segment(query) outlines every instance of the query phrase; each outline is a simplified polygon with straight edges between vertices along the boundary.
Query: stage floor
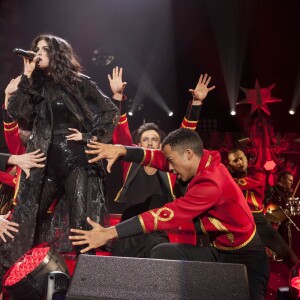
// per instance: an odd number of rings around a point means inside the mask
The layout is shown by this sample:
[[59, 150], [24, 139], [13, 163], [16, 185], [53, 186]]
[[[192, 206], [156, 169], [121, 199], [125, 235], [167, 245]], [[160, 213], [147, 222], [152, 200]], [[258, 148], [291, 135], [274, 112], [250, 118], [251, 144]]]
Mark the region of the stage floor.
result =
[[267, 293], [266, 298], [266, 300], [274, 300], [276, 299], [277, 291], [279, 287], [288, 287], [289, 270], [287, 266], [282, 262], [270, 262], [270, 276]]

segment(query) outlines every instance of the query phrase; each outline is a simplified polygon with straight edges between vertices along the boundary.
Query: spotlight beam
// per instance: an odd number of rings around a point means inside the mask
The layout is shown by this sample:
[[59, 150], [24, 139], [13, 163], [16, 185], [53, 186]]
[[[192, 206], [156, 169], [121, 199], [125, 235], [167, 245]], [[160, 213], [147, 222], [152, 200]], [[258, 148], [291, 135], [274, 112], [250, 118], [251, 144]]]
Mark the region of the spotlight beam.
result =
[[295, 89], [292, 100], [291, 108], [289, 113], [292, 114], [291, 111], [294, 111], [295, 114], [295, 112], [299, 105], [300, 101], [300, 70], [299, 68], [297, 82], [295, 88]]
[[[241, 73], [245, 56], [247, 41], [247, 35], [249, 23], [249, 17], [251, 12], [250, 8], [250, 4], [242, 1], [233, 1], [229, 9], [227, 3], [228, 2], [212, 1], [207, 1], [213, 29], [218, 51], [228, 98], [231, 110], [235, 110], [235, 103], [238, 99], [238, 95], [240, 83]], [[217, 4], [218, 9], [215, 8]]]

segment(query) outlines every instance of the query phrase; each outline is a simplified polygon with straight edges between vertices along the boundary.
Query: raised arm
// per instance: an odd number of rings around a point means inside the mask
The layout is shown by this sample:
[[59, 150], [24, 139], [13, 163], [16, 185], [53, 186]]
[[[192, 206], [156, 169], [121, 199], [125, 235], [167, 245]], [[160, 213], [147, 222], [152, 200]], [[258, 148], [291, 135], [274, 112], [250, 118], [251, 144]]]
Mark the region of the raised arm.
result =
[[113, 135], [113, 144], [132, 145], [132, 138], [129, 127], [127, 116], [127, 111], [126, 98], [124, 95], [124, 90], [128, 82], [123, 82], [122, 75], [123, 77], [123, 68], [115, 67], [112, 72], [112, 75], [109, 74], [108, 77], [112, 93], [113, 93], [112, 99], [114, 103], [119, 109], [120, 113], [120, 117], [117, 125], [114, 130]]
[[211, 80], [211, 77], [206, 74], [205, 75], [201, 74], [198, 82], [195, 88], [196, 89], [189, 89], [189, 90], [192, 94], [193, 99], [190, 101], [188, 106], [186, 112], [185, 116], [181, 124], [181, 128], [188, 128], [194, 130], [196, 130], [197, 125], [199, 120], [201, 109], [204, 99], [206, 98], [208, 93], [215, 88], [215, 86], [209, 87], [208, 86]]
[[123, 72], [123, 68], [120, 68], [120, 70], [118, 66], [114, 68], [113, 67], [112, 76], [109, 73], [108, 75], [108, 79], [110, 84], [111, 90], [113, 94], [113, 99], [118, 101], [122, 101], [123, 99], [123, 93], [125, 88], [127, 84], [127, 82], [123, 82], [122, 79]]
[[193, 96], [193, 105], [202, 105], [203, 102], [207, 95], [211, 90], [215, 89], [215, 86], [208, 87], [209, 84], [211, 80], [211, 77], [206, 74], [201, 74], [198, 82], [195, 89], [189, 89]]
[[24, 68], [23, 75], [19, 76], [15, 80], [11, 81], [8, 87], [11, 85], [12, 89], [15, 85], [18, 88], [12, 93], [6, 88], [6, 96], [11, 95], [7, 98], [9, 99], [7, 106], [8, 111], [14, 120], [24, 120], [27, 122], [31, 122], [34, 116], [34, 103], [38, 102], [42, 97], [34, 88], [31, 76], [34, 70], [35, 70], [36, 64], [39, 59], [37, 56], [32, 60], [24, 58]]

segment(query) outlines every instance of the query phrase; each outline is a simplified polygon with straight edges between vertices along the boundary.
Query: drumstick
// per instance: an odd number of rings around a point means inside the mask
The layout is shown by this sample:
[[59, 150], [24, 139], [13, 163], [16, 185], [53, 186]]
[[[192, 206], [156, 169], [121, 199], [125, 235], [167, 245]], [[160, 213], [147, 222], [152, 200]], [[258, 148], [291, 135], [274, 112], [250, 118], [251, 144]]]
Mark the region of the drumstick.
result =
[[295, 196], [300, 183], [300, 178], [297, 183], [296, 187], [293, 193], [292, 198], [294, 198], [294, 196]]

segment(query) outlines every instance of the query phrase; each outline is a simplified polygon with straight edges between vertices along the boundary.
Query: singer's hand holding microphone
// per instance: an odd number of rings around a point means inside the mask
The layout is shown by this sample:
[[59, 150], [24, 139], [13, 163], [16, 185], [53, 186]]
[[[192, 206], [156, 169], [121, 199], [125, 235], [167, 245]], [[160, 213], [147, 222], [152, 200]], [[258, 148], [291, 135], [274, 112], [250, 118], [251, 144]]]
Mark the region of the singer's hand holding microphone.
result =
[[35, 52], [31, 51], [26, 51], [21, 49], [15, 48], [13, 49], [13, 53], [19, 56], [22, 56], [24, 61], [24, 75], [25, 75], [29, 78], [30, 78], [32, 73], [35, 69], [36, 65], [40, 60], [40, 59]]
[[[22, 56], [24, 61], [24, 74], [28, 77], [30, 77], [34, 69], [36, 64], [40, 59], [35, 52], [22, 50], [22, 49], [15, 48], [14, 47], [13, 52], [15, 55]], [[21, 79], [21, 75], [13, 79], [12, 79], [5, 89], [5, 101], [4, 106], [6, 110], [8, 103], [10, 96], [16, 92], [18, 88], [19, 83]]]

